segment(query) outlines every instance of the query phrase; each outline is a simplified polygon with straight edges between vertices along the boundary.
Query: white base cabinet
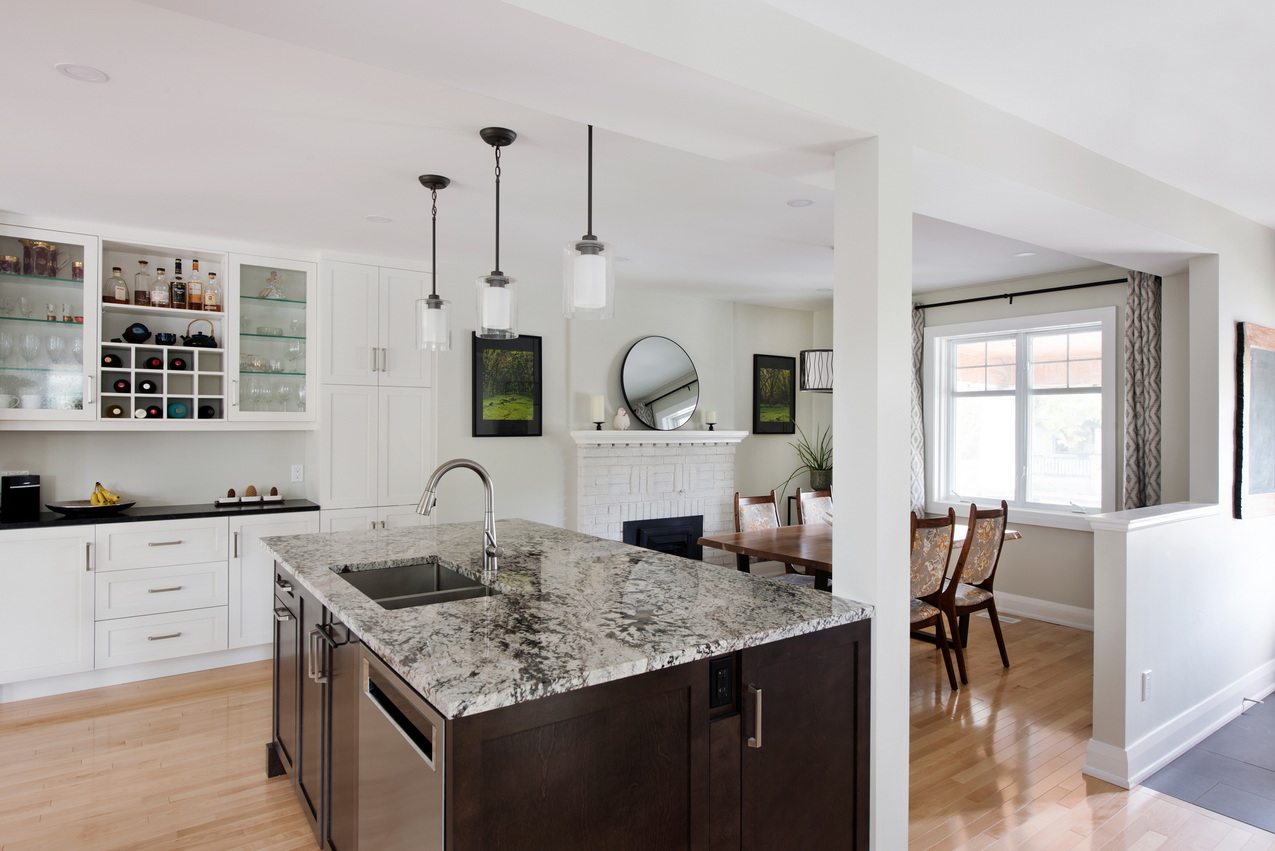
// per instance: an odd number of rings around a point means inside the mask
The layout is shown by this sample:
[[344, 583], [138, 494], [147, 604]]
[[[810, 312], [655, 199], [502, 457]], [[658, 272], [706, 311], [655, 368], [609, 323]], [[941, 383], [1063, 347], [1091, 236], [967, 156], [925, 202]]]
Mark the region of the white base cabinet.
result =
[[0, 684], [92, 670], [94, 662], [94, 615], [93, 526], [53, 530], [36, 529], [0, 531], [0, 619], [5, 625], [7, 639], [0, 643]]
[[95, 647], [95, 667], [102, 668], [152, 661], [227, 649], [227, 606], [100, 621], [96, 624]]
[[235, 648], [270, 643], [273, 639], [273, 559], [260, 542], [265, 537], [315, 533], [319, 531], [319, 512], [310, 511], [276, 515], [259, 515], [230, 518], [231, 554], [229, 564], [229, 624], [228, 647]]
[[426, 525], [431, 520], [416, 512], [416, 503], [407, 505], [384, 507], [369, 507], [349, 509], [327, 510], [320, 511], [320, 531], [324, 533], [410, 527]]

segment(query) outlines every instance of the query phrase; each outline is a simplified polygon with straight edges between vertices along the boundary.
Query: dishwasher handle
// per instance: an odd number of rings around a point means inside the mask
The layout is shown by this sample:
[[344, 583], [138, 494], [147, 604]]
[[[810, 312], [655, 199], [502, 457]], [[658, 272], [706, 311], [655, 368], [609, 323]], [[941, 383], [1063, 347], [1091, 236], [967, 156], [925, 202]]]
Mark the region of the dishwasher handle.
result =
[[375, 666], [369, 664], [364, 660], [363, 697], [383, 715], [386, 720], [429, 768], [437, 772], [435, 742], [439, 740], [439, 725], [416, 708], [413, 701], [398, 688], [397, 684]]

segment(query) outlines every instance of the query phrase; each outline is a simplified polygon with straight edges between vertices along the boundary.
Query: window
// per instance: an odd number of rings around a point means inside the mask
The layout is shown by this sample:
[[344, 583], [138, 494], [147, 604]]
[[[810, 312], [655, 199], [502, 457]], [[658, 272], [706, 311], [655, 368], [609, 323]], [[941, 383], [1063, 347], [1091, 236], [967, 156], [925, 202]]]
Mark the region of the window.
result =
[[1113, 510], [1115, 487], [1115, 308], [926, 328], [925, 365], [928, 499], [933, 509], [963, 503], [1007, 502], [1021, 510], [1074, 514]]

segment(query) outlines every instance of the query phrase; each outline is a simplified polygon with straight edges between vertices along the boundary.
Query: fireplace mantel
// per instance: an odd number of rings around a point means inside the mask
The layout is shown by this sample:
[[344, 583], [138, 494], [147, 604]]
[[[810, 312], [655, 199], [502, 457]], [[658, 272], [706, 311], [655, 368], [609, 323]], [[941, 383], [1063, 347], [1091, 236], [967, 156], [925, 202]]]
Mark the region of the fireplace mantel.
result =
[[645, 430], [584, 430], [570, 432], [578, 446], [665, 446], [688, 445], [729, 445], [738, 444], [750, 433], [746, 431], [671, 430], [667, 431]]

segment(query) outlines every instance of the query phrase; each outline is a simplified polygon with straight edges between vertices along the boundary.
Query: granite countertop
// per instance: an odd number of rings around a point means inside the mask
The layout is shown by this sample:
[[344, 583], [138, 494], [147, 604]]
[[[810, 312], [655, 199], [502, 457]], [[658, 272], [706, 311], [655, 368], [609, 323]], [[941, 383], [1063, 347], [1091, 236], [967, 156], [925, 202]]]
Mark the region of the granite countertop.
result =
[[763, 579], [737, 571], [523, 520], [498, 521], [497, 538], [505, 550], [495, 584], [504, 594], [397, 610], [384, 609], [333, 572], [408, 564], [429, 556], [476, 579], [480, 574], [481, 522], [373, 531], [269, 537], [262, 541], [301, 583], [448, 718], [470, 715], [871, 617], [872, 607], [813, 590]]

